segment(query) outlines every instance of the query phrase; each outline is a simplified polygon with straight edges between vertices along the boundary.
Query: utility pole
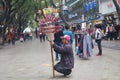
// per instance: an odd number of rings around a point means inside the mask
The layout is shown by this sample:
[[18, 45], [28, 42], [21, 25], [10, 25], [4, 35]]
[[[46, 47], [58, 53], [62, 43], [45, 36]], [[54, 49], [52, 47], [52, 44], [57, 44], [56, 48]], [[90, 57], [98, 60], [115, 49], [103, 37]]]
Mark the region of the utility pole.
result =
[[66, 20], [64, 16], [62, 10], [63, 12], [63, 8], [64, 2], [63, 1], [65, 0], [60, 0], [60, 7], [59, 5], [60, 9], [59, 16], [60, 16], [63, 21], [63, 22], [65, 25], [69, 25]]

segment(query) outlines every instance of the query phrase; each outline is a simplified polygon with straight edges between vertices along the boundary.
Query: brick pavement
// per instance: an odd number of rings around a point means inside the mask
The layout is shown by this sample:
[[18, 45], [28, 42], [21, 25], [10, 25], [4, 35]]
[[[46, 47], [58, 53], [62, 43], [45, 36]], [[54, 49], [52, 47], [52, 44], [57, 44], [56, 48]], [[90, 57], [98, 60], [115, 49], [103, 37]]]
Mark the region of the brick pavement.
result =
[[[111, 40], [113, 41], [107, 40], [102, 40], [102, 44], [101, 42], [102, 46], [103, 47], [104, 47], [112, 49], [120, 50], [120, 40]], [[93, 39], [94, 45], [96, 45], [95, 41]]]
[[89, 60], [83, 60], [76, 55], [75, 56], [75, 65], [73, 71], [71, 75], [67, 77], [64, 77], [60, 74], [56, 72], [55, 73], [56, 77], [52, 78], [51, 58], [50, 53], [50, 48], [48, 42], [44, 43], [40, 43], [39, 40], [34, 40], [36, 41], [31, 41], [23, 43], [18, 43], [14, 46], [11, 45], [6, 47], [2, 49], [0, 49], [0, 80], [120, 80], [120, 59], [120, 50], [112, 49], [107, 48], [103, 47], [103, 55], [99, 57], [97, 56], [95, 56], [97, 52], [98, 51], [96, 45], [95, 48], [93, 50], [93, 57]]

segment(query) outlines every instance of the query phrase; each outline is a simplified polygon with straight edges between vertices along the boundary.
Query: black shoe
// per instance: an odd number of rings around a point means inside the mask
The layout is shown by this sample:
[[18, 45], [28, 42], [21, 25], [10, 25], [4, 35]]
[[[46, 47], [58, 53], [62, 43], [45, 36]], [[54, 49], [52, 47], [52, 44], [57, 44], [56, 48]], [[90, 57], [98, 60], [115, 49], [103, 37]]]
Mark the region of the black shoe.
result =
[[69, 69], [65, 71], [67, 72], [65, 74], [64, 72], [64, 77], [65, 77], [71, 74], [72, 70], [70, 69]]
[[64, 77], [66, 77], [70, 75], [71, 74], [64, 74]]
[[64, 73], [64, 77], [67, 77], [66, 73], [65, 75]]

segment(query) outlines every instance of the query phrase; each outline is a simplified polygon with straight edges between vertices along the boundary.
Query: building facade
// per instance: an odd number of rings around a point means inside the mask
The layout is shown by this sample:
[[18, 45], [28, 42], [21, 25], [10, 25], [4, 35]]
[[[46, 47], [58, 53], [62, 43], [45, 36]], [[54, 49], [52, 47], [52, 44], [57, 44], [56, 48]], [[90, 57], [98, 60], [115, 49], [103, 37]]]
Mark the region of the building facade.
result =
[[90, 21], [94, 19], [98, 16], [99, 9], [98, 8], [98, 0], [65, 0], [65, 6], [69, 7], [68, 8], [68, 13], [63, 15], [65, 16], [65, 17], [68, 22], [73, 23], [79, 23], [83, 22], [82, 17], [83, 14], [85, 17], [85, 21]]
[[[115, 5], [114, 6], [113, 0], [99, 0], [99, 13], [101, 13], [104, 17], [105, 20], [107, 24], [118, 24], [118, 17]], [[116, 0], [119, 2], [117, 3], [120, 4], [120, 0]], [[119, 6], [120, 6], [120, 5], [119, 5]]]

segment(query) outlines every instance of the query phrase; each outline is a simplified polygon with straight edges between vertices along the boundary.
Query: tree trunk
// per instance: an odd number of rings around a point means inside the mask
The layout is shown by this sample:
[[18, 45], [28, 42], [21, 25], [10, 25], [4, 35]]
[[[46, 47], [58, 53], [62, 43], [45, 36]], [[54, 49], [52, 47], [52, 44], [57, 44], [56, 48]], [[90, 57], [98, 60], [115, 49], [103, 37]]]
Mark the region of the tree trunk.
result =
[[115, 5], [117, 12], [119, 20], [120, 20], [120, 8], [117, 2], [117, 0], [113, 0], [113, 2]]
[[[61, 13], [63, 12], [59, 12], [59, 15], [65, 25], [69, 25], [66, 20], [63, 14]], [[54, 0], [50, 0], [51, 5], [55, 8], [57, 8], [53, 1]], [[61, 10], [62, 6], [61, 4], [60, 7], [60, 11], [62, 11], [62, 8]]]

